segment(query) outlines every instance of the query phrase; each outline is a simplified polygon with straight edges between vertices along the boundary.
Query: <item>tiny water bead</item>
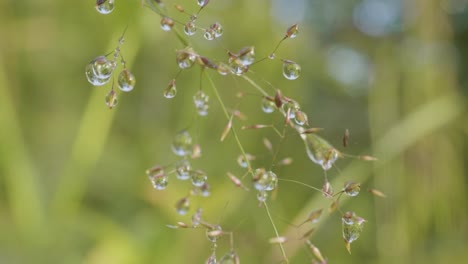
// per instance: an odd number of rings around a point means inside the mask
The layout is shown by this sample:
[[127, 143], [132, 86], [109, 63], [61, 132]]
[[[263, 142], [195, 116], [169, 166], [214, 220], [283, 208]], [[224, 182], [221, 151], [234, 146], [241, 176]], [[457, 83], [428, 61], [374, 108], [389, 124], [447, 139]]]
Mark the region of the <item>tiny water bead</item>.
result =
[[301, 72], [301, 68], [300, 65], [292, 61], [288, 60], [283, 60], [283, 75], [286, 79], [290, 80], [294, 80], [298, 78], [299, 77]]
[[222, 264], [240, 264], [240, 261], [238, 255], [233, 251], [231, 251], [227, 253], [220, 259], [219, 263]]
[[166, 31], [170, 31], [174, 25], [174, 22], [171, 18], [167, 17], [163, 17], [160, 22], [162, 30]]
[[278, 180], [277, 175], [271, 171], [267, 171], [263, 168], [257, 168], [255, 172], [253, 180], [254, 180], [254, 187], [259, 191], [270, 191], [274, 190], [277, 186]]
[[205, 94], [202, 90], [200, 90], [193, 96], [193, 100], [197, 111], [200, 116], [205, 116], [208, 114], [209, 102], [209, 96]]
[[249, 66], [247, 66], [241, 65], [236, 62], [232, 63], [231, 64], [231, 73], [236, 75], [239, 76], [243, 75], [244, 74], [249, 71]]
[[180, 156], [184, 156], [191, 155], [193, 147], [192, 138], [189, 133], [185, 130], [184, 130], [175, 135], [175, 136], [173, 140], [172, 147], [173, 152], [177, 155]]
[[344, 193], [349, 196], [352, 197], [356, 196], [359, 194], [360, 190], [360, 183], [357, 183], [355, 182], [350, 181], [346, 183], [343, 189]]
[[192, 21], [190, 21], [186, 23], [184, 27], [184, 33], [189, 36], [191, 36], [195, 34], [197, 29], [196, 30], [196, 26], [195, 23]]
[[210, 28], [214, 34], [214, 37], [217, 38], [221, 37], [223, 34], [223, 28], [221, 24], [217, 22], [216, 22], [211, 25], [210, 24]]
[[204, 38], [207, 40], [213, 40], [215, 38], [215, 34], [213, 30], [211, 29], [206, 29], [204, 34]]
[[177, 51], [176, 57], [176, 61], [178, 65], [181, 69], [187, 69], [193, 66], [197, 58], [197, 56], [193, 51], [192, 49], [188, 48], [186, 49]]
[[342, 229], [343, 239], [345, 240], [346, 246], [346, 247], [350, 253], [350, 245], [353, 241], [357, 240], [362, 232], [366, 220], [358, 216], [353, 212], [347, 212], [343, 215], [342, 220]]
[[164, 97], [170, 99], [175, 97], [177, 93], [176, 85], [175, 83], [175, 79], [172, 79], [167, 87], [164, 91]]
[[200, 188], [200, 195], [204, 197], [209, 197], [211, 194], [211, 187], [208, 183], [204, 183]]
[[295, 24], [293, 25], [287, 29], [286, 36], [284, 37], [291, 38], [291, 39], [297, 37], [298, 31], [298, 24]]
[[190, 203], [189, 198], [186, 197], [181, 199], [176, 203], [176, 210], [178, 214], [183, 215], [187, 214], [190, 209]]
[[104, 56], [99, 56], [93, 60], [93, 70], [95, 74], [97, 77], [102, 79], [109, 78], [112, 74], [116, 66], [116, 62], [109, 60]]
[[258, 195], [256, 196], [258, 201], [261, 202], [265, 202], [267, 200], [268, 194], [266, 191], [260, 191], [256, 194]]
[[191, 166], [188, 160], [184, 159], [177, 161], [175, 165], [176, 177], [180, 180], [187, 180], [190, 178], [190, 174]]
[[220, 225], [215, 225], [210, 228], [206, 230], [206, 236], [209, 241], [213, 243], [216, 243], [217, 239], [222, 236], [223, 233], [222, 228]]
[[149, 176], [154, 188], [157, 190], [165, 190], [168, 184], [168, 176], [164, 174], [159, 174], [155, 175]]
[[209, 0], [197, 0], [197, 4], [201, 7], [205, 7], [209, 2]]
[[204, 172], [200, 170], [193, 170], [189, 172], [189, 173], [192, 183], [195, 187], [202, 187], [206, 182], [208, 178], [208, 177], [205, 172]]
[[192, 225], [195, 229], [196, 228], [199, 226], [202, 219], [201, 218], [202, 211], [200, 207], [199, 210], [198, 208], [196, 212], [192, 217]]
[[285, 113], [288, 113], [289, 111], [289, 118], [291, 119], [295, 119], [296, 115], [295, 115], [300, 109], [300, 104], [295, 101], [291, 99], [288, 99], [288, 101], [282, 104], [282, 108]]
[[301, 137], [304, 141], [306, 147], [306, 151], [308, 156], [310, 160], [319, 165], [321, 165], [323, 170], [329, 170], [339, 157], [340, 155], [339, 151], [334, 148], [331, 144], [319, 136], [315, 134], [305, 134], [301, 133]]
[[255, 60], [255, 53], [253, 45], [248, 47], [246, 47], [242, 48], [238, 55], [238, 59], [243, 66], [248, 66], [252, 64]]
[[274, 112], [274, 111], [276, 107], [275, 102], [272, 101], [267, 98], [263, 98], [261, 107], [264, 113], [270, 113]]
[[125, 69], [119, 74], [118, 79], [118, 85], [121, 91], [125, 92], [129, 92], [133, 90], [136, 83], [136, 79], [134, 75], [127, 69]]
[[230, 73], [230, 71], [229, 66], [226, 65], [222, 63], [221, 63], [217, 65], [216, 69], [219, 74], [225, 76]]
[[117, 104], [118, 100], [117, 94], [114, 89], [111, 89], [107, 94], [105, 98], [105, 102], [106, 104], [109, 108], [110, 109], [114, 108]]
[[334, 192], [331, 184], [329, 183], [331, 182], [325, 181], [322, 187], [322, 193], [324, 197], [329, 198], [333, 198], [333, 196]]
[[217, 255], [213, 252], [210, 256], [206, 261], [205, 264], [217, 264], [216, 256]]
[[249, 164], [249, 161], [251, 161], [255, 159], [255, 157], [249, 154], [240, 154], [237, 159], [237, 163], [243, 168], [247, 168]]
[[97, 0], [96, 3], [96, 9], [99, 13], [103, 14], [107, 14], [111, 13], [114, 9], [115, 5], [114, 4], [114, 0]]
[[308, 119], [307, 114], [301, 111], [296, 111], [294, 114], [294, 120], [297, 125], [302, 126], [308, 123]]
[[150, 169], [146, 172], [148, 176], [148, 177], [152, 183], [153, 187], [158, 190], [162, 190], [166, 188], [168, 184], [168, 178], [166, 174], [164, 172], [163, 168], [159, 166], [157, 166]]
[[94, 86], [101, 86], [107, 84], [110, 80], [111, 77], [110, 76], [106, 78], [100, 78], [97, 76], [96, 75], [94, 71], [93, 63], [90, 63], [86, 66], [85, 71], [86, 77], [89, 83], [90, 83]]
[[276, 57], [275, 53], [270, 53], [272, 54], [269, 54], [268, 58], [271, 60], [275, 59]]

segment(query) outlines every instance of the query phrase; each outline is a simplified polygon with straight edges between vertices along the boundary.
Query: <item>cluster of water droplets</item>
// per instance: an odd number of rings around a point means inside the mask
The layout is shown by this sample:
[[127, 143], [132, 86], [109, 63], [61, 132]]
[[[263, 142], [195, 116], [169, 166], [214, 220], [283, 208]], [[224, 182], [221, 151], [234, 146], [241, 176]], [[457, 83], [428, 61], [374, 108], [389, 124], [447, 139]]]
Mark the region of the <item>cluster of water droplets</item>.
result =
[[267, 192], [269, 191], [273, 191], [277, 186], [278, 182], [278, 178], [276, 174], [263, 168], [259, 168], [255, 170], [254, 175], [253, 182], [254, 188], [258, 191], [257, 196], [257, 200], [260, 202], [265, 202], [268, 196]]
[[214, 22], [208, 29], [205, 29], [204, 38], [208, 40], [213, 40], [213, 39], [221, 37], [223, 34], [223, 29], [222, 25], [218, 22]]
[[[196, 158], [201, 154], [198, 145], [193, 145], [193, 140], [188, 131], [182, 130], [174, 136], [172, 144], [172, 150], [176, 155], [181, 157], [181, 159], [177, 161], [171, 166], [172, 170], [169, 170], [166, 174], [165, 169], [159, 165], [147, 170], [147, 174], [152, 183], [154, 188], [158, 190], [164, 190], [168, 184], [168, 177], [170, 174], [174, 174], [178, 180], [185, 181], [190, 180], [192, 186], [191, 195], [199, 195], [205, 197], [209, 196], [211, 192], [211, 188], [207, 182], [208, 178], [207, 174], [201, 170], [193, 168], [189, 159], [192, 158]], [[176, 211], [180, 214], [184, 214], [189, 211], [190, 205], [190, 197], [185, 197], [176, 202]]]
[[99, 13], [103, 14], [107, 14], [111, 13], [114, 9], [115, 7], [114, 0], [96, 0], [96, 9]]

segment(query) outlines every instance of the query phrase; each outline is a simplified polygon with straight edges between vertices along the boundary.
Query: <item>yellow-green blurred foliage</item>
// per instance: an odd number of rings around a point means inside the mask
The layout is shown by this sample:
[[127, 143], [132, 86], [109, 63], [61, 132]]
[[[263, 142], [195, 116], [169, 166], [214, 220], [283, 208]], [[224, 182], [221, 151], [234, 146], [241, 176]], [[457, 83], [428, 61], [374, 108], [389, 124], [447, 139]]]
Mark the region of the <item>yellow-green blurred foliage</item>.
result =
[[[243, 173], [235, 161], [240, 152], [231, 133], [223, 143], [218, 140], [227, 122], [207, 80], [201, 82], [212, 99], [208, 117], [195, 117], [192, 97], [199, 87], [200, 70], [196, 67], [182, 73], [177, 79], [178, 95], [172, 100], [165, 99], [161, 93], [178, 71], [174, 52], [183, 47], [174, 35], [159, 28], [160, 17], [137, 1], [116, 0], [116, 10], [108, 15], [101, 15], [94, 9], [95, 1], [1, 0], [0, 5], [0, 263], [204, 263], [211, 251], [203, 230], [170, 229], [165, 226], [180, 221], [190, 222], [190, 217], [175, 214], [174, 203], [189, 192], [189, 184], [172, 178], [165, 191], [154, 191], [144, 171], [155, 164], [169, 164], [177, 160], [170, 147], [173, 135], [190, 124], [194, 139], [201, 144], [203, 156], [193, 164], [206, 171], [213, 189], [212, 197], [193, 199], [191, 214], [201, 205], [206, 219], [234, 232], [235, 247], [243, 263], [271, 263], [280, 259], [278, 245], [270, 245], [267, 240], [275, 235], [264, 208], [259, 208], [254, 193], [238, 189], [226, 178], [226, 172]], [[348, 179], [362, 182], [364, 191], [358, 196], [342, 203], [343, 210], [353, 210], [368, 221], [360, 238], [352, 245], [353, 255], [346, 252], [341, 236], [341, 221], [338, 213], [326, 216], [311, 239], [331, 263], [464, 263], [468, 257], [467, 179], [468, 121], [466, 116], [468, 55], [468, 0], [318, 0], [310, 1], [212, 0], [196, 21], [204, 27], [218, 20], [226, 30], [219, 43], [204, 40], [200, 31], [190, 40], [197, 52], [217, 60], [226, 59], [224, 47], [236, 51], [245, 46], [255, 45], [257, 57], [267, 56], [291, 24], [300, 23], [300, 33], [297, 38], [284, 41], [276, 56], [293, 60], [302, 65], [302, 76], [294, 82], [282, 77], [280, 60], [268, 60], [253, 66], [250, 77], [271, 93], [272, 89], [268, 82], [281, 89], [286, 96], [296, 99], [308, 115], [311, 126], [325, 128], [320, 134], [339, 149], [345, 128], [351, 131], [350, 145], [344, 152], [357, 155], [370, 154], [379, 158], [375, 163], [342, 158], [328, 174], [338, 189]], [[234, 123], [246, 152], [256, 155], [255, 167], [270, 166], [271, 156], [261, 142], [267, 136], [277, 148], [281, 139], [271, 130], [239, 130], [240, 125], [282, 123], [277, 117], [261, 112], [258, 92], [242, 78], [224, 77], [209, 71], [228, 108], [236, 107], [238, 91], [249, 93], [237, 107], [248, 116], [248, 121]], [[114, 49], [121, 34], [128, 24], [122, 53], [138, 82], [133, 92], [120, 95], [118, 107], [109, 111], [103, 99], [111, 86], [93, 87], [85, 80], [84, 67], [89, 61]], [[281, 236], [297, 237], [296, 229], [287, 223], [299, 223], [310, 211], [330, 204], [320, 193], [296, 184], [280, 181], [277, 196], [268, 203]], [[323, 182], [323, 171], [308, 159], [302, 142], [293, 132], [281, 143], [279, 157], [293, 157], [292, 166], [274, 168], [278, 176], [319, 187]], [[285, 244], [290, 263], [311, 263], [311, 254], [295, 241]], [[168, 1], [166, 5], [171, 14], [184, 21], [189, 19], [172, 8], [175, 1], [191, 12], [196, 12], [196, 0]], [[376, 188], [388, 195], [384, 200], [366, 193], [366, 188]], [[218, 257], [228, 250], [228, 239], [219, 242]]]

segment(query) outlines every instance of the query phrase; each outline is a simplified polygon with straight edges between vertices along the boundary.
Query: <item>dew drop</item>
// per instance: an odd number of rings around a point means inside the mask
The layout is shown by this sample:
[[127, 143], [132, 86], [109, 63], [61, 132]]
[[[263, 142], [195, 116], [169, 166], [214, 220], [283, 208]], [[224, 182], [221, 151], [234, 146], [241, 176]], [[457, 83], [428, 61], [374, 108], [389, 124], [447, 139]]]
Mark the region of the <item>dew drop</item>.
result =
[[331, 182], [325, 181], [322, 187], [322, 193], [324, 197], [332, 199], [333, 197], [334, 192], [331, 184], [329, 183]]
[[208, 177], [203, 171], [199, 170], [193, 170], [189, 172], [192, 183], [195, 187], [202, 187], [206, 182], [208, 178]]
[[173, 140], [172, 147], [173, 152], [177, 155], [180, 156], [186, 156], [191, 155], [193, 147], [192, 138], [189, 133], [185, 130], [184, 130], [175, 135], [175, 136]]
[[293, 38], [297, 37], [298, 31], [298, 24], [295, 24], [293, 25], [287, 29], [286, 36], [287, 37], [292, 39]]
[[89, 83], [90, 83], [94, 86], [101, 86], [106, 84], [110, 81], [110, 77], [106, 78], [101, 78], [97, 77], [94, 71], [93, 63], [90, 63], [86, 66], [85, 71], [86, 77]]
[[262, 100], [262, 104], [261, 106], [264, 113], [270, 113], [274, 112], [275, 108], [275, 103], [273, 101], [266, 99], [268, 98], [263, 98]]
[[243, 75], [244, 74], [249, 70], [249, 66], [240, 65], [235, 62], [231, 64], [231, 73], [236, 75], [239, 76]]
[[196, 212], [192, 217], [192, 225], [195, 229], [196, 228], [200, 225], [201, 219], [201, 217], [202, 211], [200, 207], [199, 210], [198, 208]]
[[181, 69], [187, 69], [193, 66], [194, 62], [195, 62], [197, 57], [194, 53], [192, 49], [186, 49], [182, 50], [179, 50], [177, 53], [176, 57], [176, 61], [178, 65]]
[[184, 159], [177, 161], [175, 165], [176, 177], [180, 180], [187, 180], [190, 178], [190, 174], [191, 166], [188, 160]]
[[105, 102], [107, 106], [111, 109], [115, 107], [116, 106], [118, 101], [117, 94], [114, 90], [115, 89], [111, 89], [107, 94], [105, 98]]
[[288, 60], [283, 60], [283, 75], [286, 79], [290, 80], [294, 80], [298, 78], [299, 77], [301, 72], [301, 68], [300, 65], [292, 61]]
[[194, 103], [197, 111], [200, 116], [206, 116], [208, 113], [209, 103], [209, 96], [205, 94], [202, 90], [199, 90], [193, 97]]
[[117, 64], [113, 61], [107, 60], [108, 59], [104, 56], [99, 56], [93, 60], [93, 69], [94, 73], [98, 78], [103, 79], [109, 78], [112, 74]]
[[227, 253], [221, 258], [219, 263], [222, 264], [240, 264], [240, 261], [238, 255], [233, 251], [231, 251]]
[[196, 32], [196, 27], [194, 22], [192, 21], [190, 21], [186, 23], [184, 27], [184, 33], [189, 36], [191, 36], [195, 34]]
[[203, 184], [200, 188], [200, 192], [201, 196], [205, 197], [209, 197], [211, 194], [211, 186], [207, 183]]
[[206, 261], [205, 264], [216, 264], [217, 262], [215, 253], [213, 252], [210, 256]]
[[243, 47], [239, 53], [238, 58], [240, 62], [243, 66], [248, 66], [252, 64], [255, 60], [255, 53], [253, 45], [248, 47]]
[[268, 194], [266, 191], [260, 191], [256, 194], [258, 195], [256, 196], [258, 201], [261, 202], [265, 202], [267, 200]]
[[215, 38], [215, 34], [213, 30], [211, 29], [206, 29], [204, 34], [204, 38], [207, 40], [213, 40]]
[[315, 134], [302, 134], [301, 132], [301, 137], [305, 143], [307, 154], [310, 160], [319, 165], [322, 166], [323, 170], [327, 170], [331, 168], [338, 158], [339, 158], [340, 154], [332, 145], [322, 138]]
[[254, 156], [250, 154], [244, 154], [246, 155], [240, 154], [237, 159], [237, 163], [243, 168], [247, 168], [250, 161], [255, 159], [255, 156]]
[[187, 214], [187, 213], [190, 209], [190, 203], [189, 198], [186, 197], [181, 199], [176, 203], [176, 210], [178, 214], [183, 215]]
[[300, 111], [296, 111], [294, 114], [294, 120], [297, 125], [302, 126], [308, 123], [308, 118], [306, 114], [304, 112]]
[[357, 216], [354, 212], [347, 212], [343, 215], [342, 220], [342, 229], [343, 237], [346, 243], [349, 244], [358, 239], [363, 229], [366, 220], [362, 218]]
[[223, 28], [221, 24], [217, 22], [216, 22], [210, 26], [210, 29], [213, 31], [215, 38], [218, 38], [222, 36], [223, 34]]
[[157, 173], [159, 174], [149, 176], [154, 188], [157, 190], [165, 190], [168, 184], [168, 176], [162, 173]]
[[217, 240], [223, 233], [222, 229], [220, 225], [214, 225], [214, 226], [208, 229], [206, 229], [206, 236], [209, 241], [213, 243], [215, 243]]
[[167, 87], [164, 91], [164, 97], [170, 99], [175, 97], [177, 93], [176, 85], [175, 83], [175, 79], [172, 79]]
[[282, 108], [285, 113], [288, 113], [289, 111], [289, 118], [291, 119], [295, 119], [295, 113], [299, 111], [300, 107], [299, 103], [296, 102], [296, 101], [289, 99], [288, 101], [282, 104]]
[[205, 7], [209, 2], [209, 0], [197, 0], [198, 5], [201, 7]]
[[256, 169], [254, 176], [254, 187], [259, 191], [270, 191], [275, 189], [277, 185], [278, 181], [277, 175], [271, 171], [267, 171], [262, 168], [258, 168], [260, 169]]
[[171, 18], [165, 17], [164, 16], [161, 20], [161, 26], [162, 30], [166, 31], [170, 31], [174, 25], [174, 22]]
[[223, 64], [218, 64], [220, 65], [217, 65], [216, 69], [218, 73], [224, 76], [228, 74], [230, 71], [227, 65]]
[[103, 14], [107, 14], [111, 13], [114, 9], [115, 5], [114, 4], [114, 0], [97, 0], [96, 3], [96, 9], [99, 13]]
[[268, 57], [271, 61], [272, 60], [276, 58], [276, 57], [275, 53], [271, 53]]
[[346, 183], [343, 189], [344, 193], [349, 196], [352, 197], [356, 196], [359, 194], [360, 190], [360, 183], [357, 183], [355, 182], [350, 181]]
[[133, 90], [136, 83], [136, 79], [134, 75], [127, 69], [125, 69], [119, 74], [118, 79], [118, 85], [121, 91], [126, 92], [132, 91]]

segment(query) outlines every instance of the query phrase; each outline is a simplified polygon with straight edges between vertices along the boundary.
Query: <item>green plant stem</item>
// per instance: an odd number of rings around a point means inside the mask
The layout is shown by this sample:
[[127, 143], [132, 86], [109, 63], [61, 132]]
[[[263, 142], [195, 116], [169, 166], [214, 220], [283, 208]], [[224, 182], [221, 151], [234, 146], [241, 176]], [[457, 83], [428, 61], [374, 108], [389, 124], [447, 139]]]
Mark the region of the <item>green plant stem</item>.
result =
[[[267, 204], [266, 202], [263, 202], [263, 204], [265, 208], [270, 221], [272, 225], [277, 238], [279, 238], [279, 233], [273, 220]], [[280, 242], [279, 245], [281, 252], [286, 263], [289, 263], [286, 253], [284, 248], [283, 243]]]

